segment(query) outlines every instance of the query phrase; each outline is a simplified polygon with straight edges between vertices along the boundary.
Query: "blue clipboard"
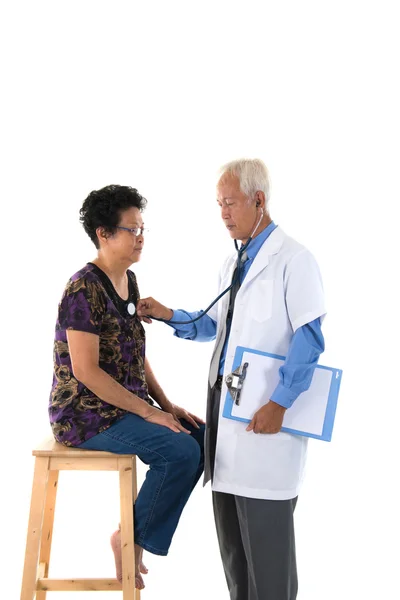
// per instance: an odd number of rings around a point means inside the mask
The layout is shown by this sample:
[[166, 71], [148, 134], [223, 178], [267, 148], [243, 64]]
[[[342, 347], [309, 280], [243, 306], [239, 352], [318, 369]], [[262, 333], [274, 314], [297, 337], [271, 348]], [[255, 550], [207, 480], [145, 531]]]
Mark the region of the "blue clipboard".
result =
[[[339, 392], [343, 371], [339, 369], [318, 365], [315, 369], [329, 370], [332, 375], [323, 423], [321, 436], [304, 430], [295, 429], [283, 426], [281, 430], [292, 434], [304, 436], [325, 441], [331, 441], [338, 399]], [[285, 357], [240, 346], [238, 346], [236, 350], [232, 367], [232, 372], [241, 367], [243, 360], [243, 356], [244, 352], [269, 357], [277, 360], [284, 364]], [[223, 409], [223, 417], [234, 420], [249, 423], [250, 419], [240, 417], [231, 413], [236, 405], [228, 388]], [[246, 385], [244, 380], [243, 386]]]

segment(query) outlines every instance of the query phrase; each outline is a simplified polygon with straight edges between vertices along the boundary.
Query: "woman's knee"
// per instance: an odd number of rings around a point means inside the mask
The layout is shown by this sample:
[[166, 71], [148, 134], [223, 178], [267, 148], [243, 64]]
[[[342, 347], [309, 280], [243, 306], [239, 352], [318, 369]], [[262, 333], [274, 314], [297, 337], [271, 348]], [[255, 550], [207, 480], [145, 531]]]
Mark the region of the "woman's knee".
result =
[[185, 469], [195, 472], [199, 466], [201, 455], [201, 449], [199, 443], [193, 438], [188, 434], [182, 432], [179, 434], [179, 441], [178, 460], [181, 462]]

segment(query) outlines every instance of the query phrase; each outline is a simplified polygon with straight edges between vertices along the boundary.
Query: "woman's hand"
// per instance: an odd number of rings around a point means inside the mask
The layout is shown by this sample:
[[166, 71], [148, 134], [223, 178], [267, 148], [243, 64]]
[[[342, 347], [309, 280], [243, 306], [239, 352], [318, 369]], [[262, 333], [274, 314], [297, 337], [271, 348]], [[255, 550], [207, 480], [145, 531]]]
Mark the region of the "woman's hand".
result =
[[183, 408], [180, 407], [173, 404], [171, 404], [173, 412], [170, 414], [173, 414], [177, 420], [182, 419], [186, 420], [188, 422], [198, 429], [200, 429], [198, 423], [204, 424], [205, 422], [200, 418], [189, 412]]
[[154, 317], [159, 319], [170, 320], [173, 315], [173, 311], [160, 303], [153, 298], [149, 297], [144, 299], [139, 299], [136, 307], [137, 315], [144, 321], [148, 323], [152, 322], [149, 317]]
[[191, 432], [182, 426], [179, 421], [177, 421], [172, 413], [166, 412], [156, 409], [154, 409], [149, 416], [145, 417], [146, 421], [166, 427], [177, 433], [184, 432], [190, 434]]

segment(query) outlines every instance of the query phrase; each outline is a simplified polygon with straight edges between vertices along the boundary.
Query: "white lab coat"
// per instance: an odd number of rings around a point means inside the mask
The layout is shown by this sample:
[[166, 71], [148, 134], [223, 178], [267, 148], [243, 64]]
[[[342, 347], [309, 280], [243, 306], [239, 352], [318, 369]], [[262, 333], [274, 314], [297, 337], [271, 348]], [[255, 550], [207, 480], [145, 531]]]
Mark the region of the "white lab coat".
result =
[[[282, 432], [275, 434], [256, 434], [246, 431], [246, 423], [224, 418], [222, 412], [227, 391], [225, 378], [231, 371], [236, 348], [241, 346], [286, 356], [294, 332], [303, 325], [325, 315], [323, 289], [318, 265], [310, 252], [277, 227], [269, 236], [259, 251], [237, 294], [225, 364], [224, 379], [222, 387], [214, 472], [212, 490], [252, 498], [283, 500], [297, 497], [302, 480], [307, 450], [307, 438]], [[209, 314], [217, 323], [216, 345], [221, 334], [223, 322], [226, 315], [229, 298], [227, 293]], [[220, 292], [230, 285], [237, 256], [233, 255], [224, 263], [220, 275]]]

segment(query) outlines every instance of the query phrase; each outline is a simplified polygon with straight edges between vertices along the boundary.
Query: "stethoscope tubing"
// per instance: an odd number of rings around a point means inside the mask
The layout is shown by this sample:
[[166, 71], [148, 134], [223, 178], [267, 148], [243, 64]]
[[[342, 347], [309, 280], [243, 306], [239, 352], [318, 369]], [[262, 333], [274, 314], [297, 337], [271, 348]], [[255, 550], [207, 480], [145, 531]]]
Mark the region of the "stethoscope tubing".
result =
[[190, 320], [184, 321], [180, 321], [168, 320], [149, 316], [150, 319], [171, 324], [176, 324], [183, 325], [190, 324], [194, 323], [205, 316], [211, 309], [224, 295], [228, 293], [240, 278], [241, 272], [242, 263], [241, 263], [243, 254], [251, 242], [252, 238], [250, 237], [247, 241], [245, 245], [240, 248], [238, 247], [237, 240], [234, 240], [235, 246], [238, 256], [237, 263], [238, 267], [234, 278], [228, 288], [226, 288], [203, 312], [195, 318]]

